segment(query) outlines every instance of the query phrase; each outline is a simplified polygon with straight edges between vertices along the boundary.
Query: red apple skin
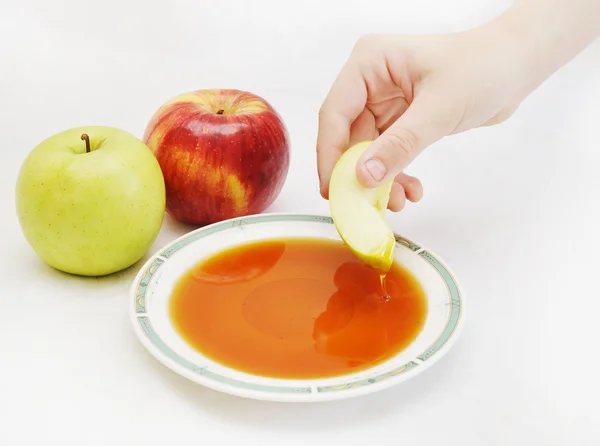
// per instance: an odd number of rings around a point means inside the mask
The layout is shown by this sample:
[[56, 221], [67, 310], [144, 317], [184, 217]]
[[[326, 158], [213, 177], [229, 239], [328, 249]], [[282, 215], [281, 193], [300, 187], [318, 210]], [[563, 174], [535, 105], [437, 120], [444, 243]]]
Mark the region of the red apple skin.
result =
[[266, 100], [252, 93], [238, 90], [211, 89], [194, 91], [177, 96], [159, 108], [148, 123], [143, 139], [155, 155], [162, 169], [166, 187], [166, 211], [179, 221], [197, 225], [205, 225], [231, 218], [260, 213], [273, 203], [280, 193], [286, 179], [289, 168], [290, 150], [289, 136], [284, 123], [280, 116]]

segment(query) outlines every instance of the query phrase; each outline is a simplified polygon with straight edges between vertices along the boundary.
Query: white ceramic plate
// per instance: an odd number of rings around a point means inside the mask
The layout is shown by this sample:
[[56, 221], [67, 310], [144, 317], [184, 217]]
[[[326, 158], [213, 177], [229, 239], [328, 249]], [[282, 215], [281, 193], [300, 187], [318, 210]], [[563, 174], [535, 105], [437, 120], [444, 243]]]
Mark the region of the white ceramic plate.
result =
[[131, 289], [130, 303], [131, 321], [135, 332], [141, 342], [156, 359], [177, 373], [195, 382], [215, 390], [239, 396], [272, 401], [307, 402], [348, 398], [385, 389], [415, 376], [438, 361], [454, 344], [464, 321], [464, 298], [457, 282], [450, 270], [434, 253], [398, 235], [395, 260], [413, 273], [424, 289], [428, 300], [428, 312], [422, 332], [408, 347], [391, 359], [363, 372], [325, 379], [307, 380], [274, 379], [251, 375], [223, 366], [208, 359], [190, 347], [176, 332], [168, 313], [168, 304], [173, 286], [186, 271], [204, 258], [224, 249], [242, 243], [272, 238], [307, 237], [340, 240], [331, 218], [322, 216], [283, 214], [260, 214], [221, 222], [195, 230], [177, 239], [158, 252], [146, 262], [137, 275]]

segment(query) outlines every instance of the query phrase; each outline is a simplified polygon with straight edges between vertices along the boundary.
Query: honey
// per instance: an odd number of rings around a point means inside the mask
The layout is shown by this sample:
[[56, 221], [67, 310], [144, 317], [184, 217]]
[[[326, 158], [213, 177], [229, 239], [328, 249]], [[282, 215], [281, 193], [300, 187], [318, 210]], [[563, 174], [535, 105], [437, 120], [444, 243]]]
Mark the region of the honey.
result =
[[290, 238], [248, 243], [221, 252], [199, 263], [185, 273], [175, 286], [169, 305], [170, 316], [177, 331], [190, 346], [215, 362], [240, 371], [262, 376], [286, 379], [306, 379], [332, 377], [364, 370], [385, 361], [407, 347], [422, 330], [427, 314], [427, 299], [422, 287], [407, 269], [396, 263], [384, 277], [356, 258], [341, 241], [306, 238]]

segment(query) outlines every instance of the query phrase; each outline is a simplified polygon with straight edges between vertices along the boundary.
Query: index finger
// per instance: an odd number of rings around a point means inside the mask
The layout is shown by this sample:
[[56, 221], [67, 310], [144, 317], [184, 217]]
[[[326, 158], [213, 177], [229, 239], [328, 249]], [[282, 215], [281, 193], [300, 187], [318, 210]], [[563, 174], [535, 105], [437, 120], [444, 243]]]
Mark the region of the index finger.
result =
[[328, 198], [329, 181], [333, 167], [343, 152], [347, 149], [349, 144], [351, 124], [359, 115], [365, 107], [367, 99], [367, 88], [359, 69], [349, 61], [342, 69], [332, 86], [319, 112], [319, 118], [317, 142], [317, 162], [321, 196]]

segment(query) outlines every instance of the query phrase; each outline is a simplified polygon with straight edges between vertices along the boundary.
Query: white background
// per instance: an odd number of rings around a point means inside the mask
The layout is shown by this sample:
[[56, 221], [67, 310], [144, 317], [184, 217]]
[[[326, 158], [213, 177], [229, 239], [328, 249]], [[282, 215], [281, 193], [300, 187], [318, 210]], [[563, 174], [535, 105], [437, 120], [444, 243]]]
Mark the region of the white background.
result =
[[[246, 445], [368, 444], [469, 445], [598, 445], [600, 441], [599, 319], [600, 229], [600, 42], [592, 46], [541, 86], [506, 124], [446, 138], [424, 153], [409, 169], [421, 178], [425, 188], [424, 201], [390, 217], [394, 230], [427, 246], [450, 263], [469, 296], [469, 317], [460, 339], [448, 356], [422, 375], [389, 391], [352, 400], [313, 405], [286, 405], [239, 399], [198, 387], [158, 364], [135, 339], [128, 321], [128, 290], [137, 267], [105, 279], [80, 279], [57, 273], [41, 263], [22, 236], [14, 210], [14, 187], [19, 167], [27, 153], [42, 139], [66, 128], [90, 124], [114, 125], [141, 136], [149, 117], [166, 98], [192, 89], [218, 87], [242, 88], [264, 96], [282, 115], [290, 132], [293, 148], [291, 169], [283, 192], [270, 210], [328, 214], [328, 203], [319, 197], [315, 153], [318, 108], [356, 39], [366, 32], [440, 32], [464, 29], [487, 20], [507, 7], [509, 1], [448, 0], [342, 1], [228, 1], [56, 0], [2, 1], [0, 8], [0, 248], [0, 445], [40, 445], [52, 440], [63, 445], [151, 445], [206, 444], [210, 439]], [[169, 241], [191, 229], [168, 218], [150, 254]]]

